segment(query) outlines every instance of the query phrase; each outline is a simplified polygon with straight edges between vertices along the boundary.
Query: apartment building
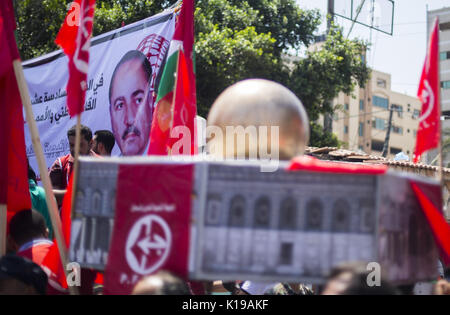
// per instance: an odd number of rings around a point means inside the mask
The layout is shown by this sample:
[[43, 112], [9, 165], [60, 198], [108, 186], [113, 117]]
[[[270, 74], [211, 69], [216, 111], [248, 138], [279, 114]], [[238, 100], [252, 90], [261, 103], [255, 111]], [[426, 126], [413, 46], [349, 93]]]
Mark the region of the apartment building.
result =
[[333, 119], [332, 129], [340, 141], [344, 143], [343, 147], [355, 151], [360, 150], [368, 154], [381, 155], [386, 137], [390, 112], [391, 107], [393, 110], [390, 137], [388, 145], [387, 157], [392, 158], [401, 151], [412, 160], [414, 151], [421, 105], [420, 101], [415, 97], [408, 96], [391, 90], [391, 74], [381, 72], [372, 69], [372, 75], [365, 88], [356, 88], [352, 95], [346, 95], [342, 93], [332, 102], [336, 109]]
[[[439, 17], [439, 40], [440, 62], [441, 107], [442, 116], [446, 119], [442, 121], [442, 126], [443, 130], [450, 129], [450, 7], [446, 7], [438, 10], [428, 11], [427, 14], [427, 43], [429, 40], [429, 35], [436, 17]], [[437, 154], [437, 150], [432, 150], [427, 155], [427, 162], [429, 163], [434, 160]], [[448, 165], [450, 161], [450, 154], [446, 153], [444, 160], [444, 165]]]

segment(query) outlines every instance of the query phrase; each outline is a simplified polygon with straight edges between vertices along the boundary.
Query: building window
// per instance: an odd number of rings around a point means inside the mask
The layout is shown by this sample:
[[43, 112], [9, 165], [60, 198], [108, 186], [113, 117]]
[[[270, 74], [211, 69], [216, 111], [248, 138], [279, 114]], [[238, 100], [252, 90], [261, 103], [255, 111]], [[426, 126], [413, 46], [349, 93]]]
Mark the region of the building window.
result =
[[360, 100], [359, 105], [359, 107], [360, 111], [364, 111], [364, 100]]
[[441, 88], [446, 89], [450, 89], [450, 80], [448, 81], [441, 81]]
[[420, 115], [420, 111], [418, 109], [414, 109], [413, 112], [412, 118], [414, 119], [418, 119], [418, 118]]
[[349, 104], [347, 103], [344, 104], [344, 109], [347, 110], [349, 110]]
[[413, 132], [415, 138], [417, 135], [417, 130], [415, 130]]
[[359, 136], [362, 137], [364, 136], [364, 123], [359, 123], [359, 127], [358, 132]]
[[450, 51], [443, 51], [445, 52], [440, 52], [440, 60], [443, 61], [449, 59], [450, 59]]
[[400, 105], [393, 104], [391, 105], [394, 111], [397, 112], [398, 117], [401, 118], [403, 117], [403, 107]]
[[446, 23], [441, 23], [439, 24], [439, 28], [441, 31], [450, 30], [450, 22], [444, 22]]
[[383, 119], [379, 119], [381, 118], [374, 117], [372, 121], [372, 127], [379, 130], [385, 130], [386, 128], [386, 121]]
[[445, 120], [450, 119], [450, 111], [446, 110], [448, 111], [442, 111], [442, 116], [444, 117], [443, 119]]
[[383, 141], [377, 141], [373, 140], [372, 143], [371, 149], [375, 151], [380, 151], [380, 153], [383, 149], [384, 143]]
[[358, 148], [359, 150], [363, 151], [363, 146], [360, 145]]
[[344, 126], [344, 133], [347, 134], [348, 134], [348, 126]]
[[377, 86], [382, 88], [386, 88], [386, 80], [378, 78], [377, 79]]
[[401, 134], [403, 134], [403, 128], [398, 126], [394, 126], [394, 124], [391, 129], [394, 133]]
[[387, 98], [385, 98], [377, 96], [373, 96], [373, 101], [372, 101], [374, 106], [382, 107], [383, 108], [388, 109], [389, 102]]
[[390, 149], [390, 153], [395, 155], [396, 154], [400, 153], [401, 151], [402, 153], [402, 150], [398, 148], [391, 147]]

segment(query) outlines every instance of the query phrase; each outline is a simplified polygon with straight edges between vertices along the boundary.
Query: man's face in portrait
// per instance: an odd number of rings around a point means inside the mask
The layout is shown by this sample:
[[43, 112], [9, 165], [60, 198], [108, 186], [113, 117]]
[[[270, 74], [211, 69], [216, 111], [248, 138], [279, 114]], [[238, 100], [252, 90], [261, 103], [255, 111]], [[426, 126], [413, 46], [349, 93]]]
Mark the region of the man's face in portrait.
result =
[[112, 130], [115, 138], [123, 155], [142, 155], [145, 151], [149, 140], [152, 118], [151, 103], [152, 105], [152, 97], [149, 91], [150, 82], [150, 78], [144, 70], [142, 61], [137, 58], [133, 58], [124, 62], [117, 68], [111, 83], [110, 96], [110, 110]]

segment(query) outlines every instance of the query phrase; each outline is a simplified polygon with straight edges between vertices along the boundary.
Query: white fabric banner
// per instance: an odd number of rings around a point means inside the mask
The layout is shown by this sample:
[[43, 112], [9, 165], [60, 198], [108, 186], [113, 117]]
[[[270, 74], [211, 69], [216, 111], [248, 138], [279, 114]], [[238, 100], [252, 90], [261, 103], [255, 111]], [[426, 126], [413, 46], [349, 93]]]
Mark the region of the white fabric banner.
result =
[[[137, 155], [146, 154], [147, 150], [154, 103], [156, 98], [155, 89], [162, 71], [164, 60], [175, 29], [175, 15], [172, 10], [159, 14], [91, 39], [88, 85], [86, 96], [85, 109], [81, 116], [82, 124], [89, 127], [93, 134], [98, 130], [108, 130], [113, 131], [116, 141], [111, 155]], [[66, 87], [68, 79], [68, 57], [60, 50], [25, 62], [23, 65], [32, 103], [32, 107], [48, 168], [57, 158], [70, 153], [67, 131], [76, 124], [76, 118], [70, 119], [66, 106]], [[33, 169], [38, 172], [37, 164], [28, 127], [25, 123], [26, 152]], [[145, 91], [140, 90], [140, 86], [144, 86]]]

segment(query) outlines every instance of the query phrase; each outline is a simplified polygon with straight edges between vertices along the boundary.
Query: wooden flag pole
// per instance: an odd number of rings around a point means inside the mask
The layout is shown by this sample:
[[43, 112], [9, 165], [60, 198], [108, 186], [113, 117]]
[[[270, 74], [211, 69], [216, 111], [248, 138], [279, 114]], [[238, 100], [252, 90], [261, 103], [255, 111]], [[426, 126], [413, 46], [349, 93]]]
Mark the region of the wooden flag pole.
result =
[[7, 230], [7, 205], [5, 204], [0, 204], [0, 257], [1, 257], [6, 254]]
[[[59, 251], [60, 256], [66, 278], [68, 277], [68, 270], [66, 270], [68, 263], [68, 258], [66, 244], [63, 237], [61, 220], [59, 214], [55, 197], [54, 196], [42, 148], [36, 123], [34, 119], [34, 115], [32, 111], [31, 102], [20, 59], [15, 59], [13, 63], [14, 70], [21, 98], [26, 114], [26, 118], [31, 135], [33, 147], [37, 161], [42, 182], [45, 190], [46, 200]], [[69, 286], [69, 290], [71, 294], [78, 294], [78, 289], [74, 286]]]
[[77, 117], [76, 131], [75, 138], [75, 148], [74, 165], [72, 183], [71, 205], [71, 217], [74, 210], [75, 203], [76, 197], [76, 191], [78, 175], [79, 161], [80, 142], [81, 132], [81, 116], [82, 112]]

